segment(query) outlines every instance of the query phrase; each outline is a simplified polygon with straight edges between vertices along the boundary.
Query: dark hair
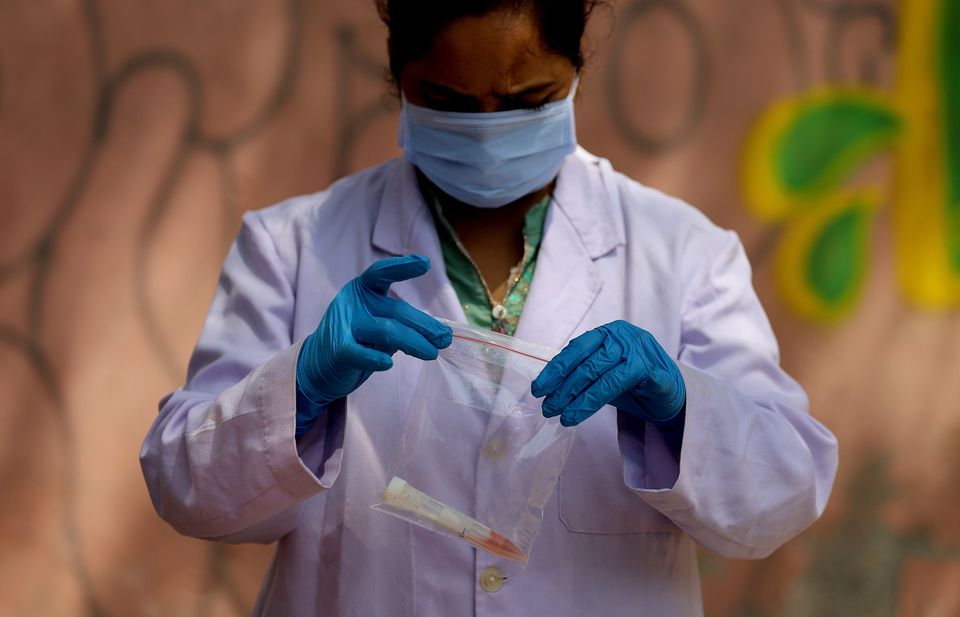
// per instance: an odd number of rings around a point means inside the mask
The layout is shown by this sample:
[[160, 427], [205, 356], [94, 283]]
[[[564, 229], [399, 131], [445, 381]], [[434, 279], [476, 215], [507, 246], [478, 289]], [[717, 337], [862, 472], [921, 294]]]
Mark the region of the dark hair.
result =
[[469, 16], [481, 16], [500, 10], [531, 12], [539, 24], [543, 43], [546, 49], [568, 58], [578, 71], [585, 63], [581, 44], [586, 25], [591, 13], [604, 0], [375, 0], [380, 17], [388, 29], [388, 47], [391, 76], [396, 83], [405, 64], [426, 54], [440, 30], [458, 19]]

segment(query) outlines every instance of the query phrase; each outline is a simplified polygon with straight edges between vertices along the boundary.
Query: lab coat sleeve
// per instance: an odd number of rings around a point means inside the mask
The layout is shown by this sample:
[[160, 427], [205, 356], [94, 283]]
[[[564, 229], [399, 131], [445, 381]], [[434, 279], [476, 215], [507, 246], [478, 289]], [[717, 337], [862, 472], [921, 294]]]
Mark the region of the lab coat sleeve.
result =
[[643, 431], [621, 431], [621, 449], [625, 465], [625, 481], [645, 502], [666, 516], [702, 545], [726, 557], [763, 558], [814, 522], [821, 515], [830, 494], [838, 463], [837, 443], [832, 433], [808, 414], [808, 400], [802, 388], [780, 368], [778, 345], [751, 283], [751, 270], [739, 239], [733, 232], [715, 232], [711, 242], [698, 242], [699, 248], [714, 246], [710, 259], [700, 258], [702, 275], [693, 275], [683, 312], [678, 364], [687, 389], [686, 422], [678, 461], [652, 426]]
[[161, 401], [158, 416], [145, 439], [140, 454], [142, 471], [156, 512], [182, 534], [230, 542], [272, 542], [295, 527], [303, 501], [331, 486], [338, 474], [342, 454], [343, 406], [333, 405], [298, 443], [294, 438], [296, 397], [295, 370], [300, 343], [291, 340], [294, 293], [291, 274], [282, 262], [270, 234], [257, 213], [248, 213], [238, 236], [224, 263], [215, 296], [190, 362], [187, 383]]

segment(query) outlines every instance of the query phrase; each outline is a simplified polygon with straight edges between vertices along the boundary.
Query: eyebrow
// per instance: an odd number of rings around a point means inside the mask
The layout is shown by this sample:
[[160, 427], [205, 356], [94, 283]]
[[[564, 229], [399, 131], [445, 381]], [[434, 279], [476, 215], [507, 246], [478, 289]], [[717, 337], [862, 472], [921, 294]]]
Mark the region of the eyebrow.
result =
[[[561, 87], [555, 81], [550, 80], [543, 82], [530, 84], [523, 87], [515, 92], [496, 94], [497, 98], [502, 99], [514, 99], [536, 94], [552, 87], [557, 88]], [[473, 95], [464, 93], [452, 87], [428, 81], [421, 81], [421, 87], [435, 94], [453, 99], [475, 99]]]

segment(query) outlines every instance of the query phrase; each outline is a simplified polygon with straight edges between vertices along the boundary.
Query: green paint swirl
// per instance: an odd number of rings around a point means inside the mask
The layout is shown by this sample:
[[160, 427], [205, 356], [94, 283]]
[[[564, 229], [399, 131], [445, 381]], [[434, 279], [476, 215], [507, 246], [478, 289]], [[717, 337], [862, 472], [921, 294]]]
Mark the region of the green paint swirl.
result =
[[827, 221], [812, 241], [806, 264], [806, 278], [811, 290], [827, 305], [837, 308], [859, 291], [866, 270], [867, 250], [867, 229], [870, 218], [865, 208], [854, 203], [850, 208], [846, 209]]
[[890, 109], [857, 96], [838, 94], [828, 99], [807, 105], [787, 128], [775, 145], [775, 170], [782, 184], [790, 193], [809, 198], [836, 189], [851, 172], [868, 158], [891, 145], [901, 126], [900, 118]]
[[945, 220], [946, 226], [945, 233], [950, 263], [954, 271], [960, 273], [960, 0], [942, 0], [940, 6], [941, 10], [940, 23], [938, 64], [942, 83], [942, 113], [944, 148], [946, 213]]

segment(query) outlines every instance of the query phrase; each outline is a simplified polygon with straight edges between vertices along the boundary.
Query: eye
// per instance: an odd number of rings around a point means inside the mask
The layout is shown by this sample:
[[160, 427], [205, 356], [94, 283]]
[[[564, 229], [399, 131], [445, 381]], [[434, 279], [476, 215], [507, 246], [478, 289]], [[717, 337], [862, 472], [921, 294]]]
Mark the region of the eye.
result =
[[423, 94], [423, 102], [427, 108], [439, 111], [454, 112], [472, 112], [479, 111], [479, 104], [474, 100], [464, 97], [438, 97]]
[[434, 84], [427, 82], [420, 82], [415, 88], [421, 100], [423, 106], [434, 110], [448, 112], [475, 112], [481, 110], [481, 102], [475, 98], [442, 85]]
[[537, 111], [543, 109], [547, 104], [551, 102], [551, 95], [538, 100], [528, 100], [520, 98], [504, 101], [502, 108], [502, 110], [520, 110]]

